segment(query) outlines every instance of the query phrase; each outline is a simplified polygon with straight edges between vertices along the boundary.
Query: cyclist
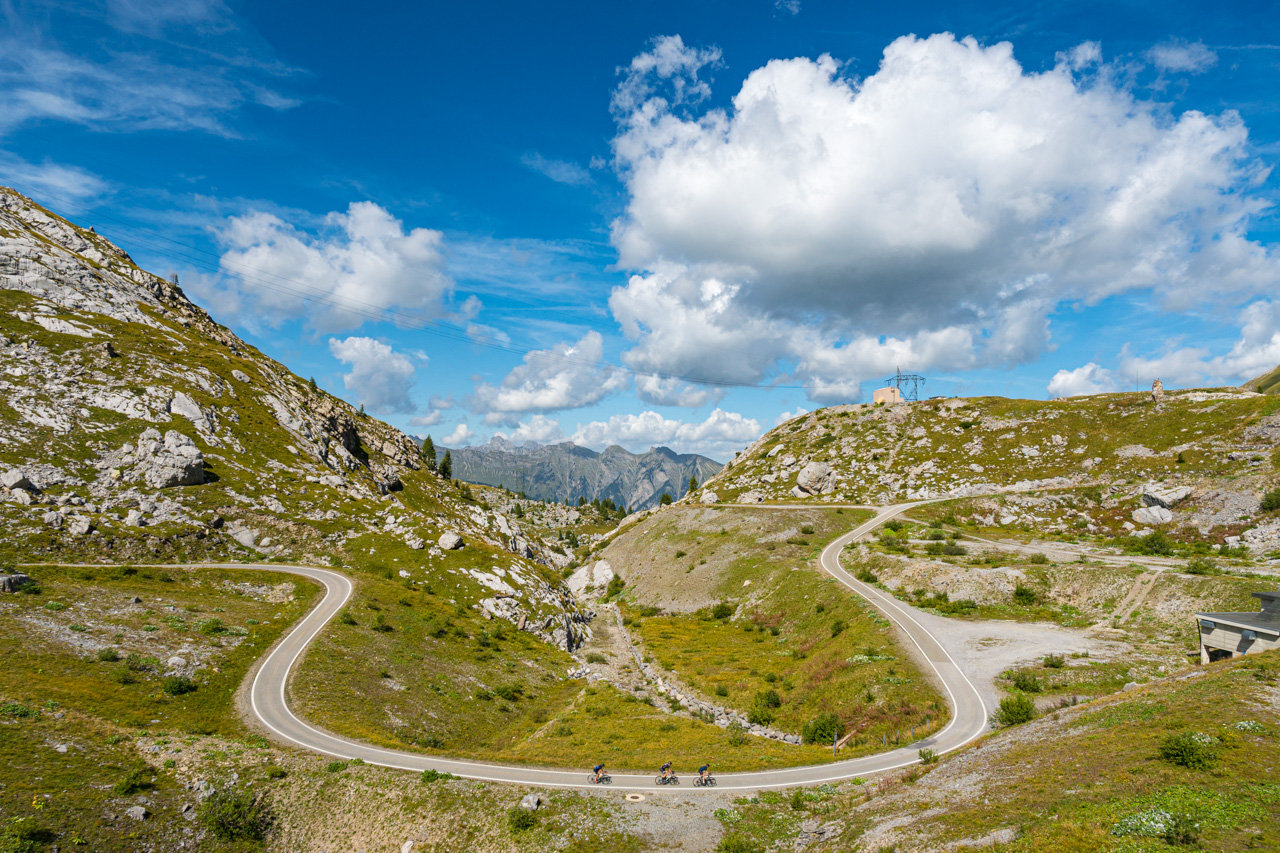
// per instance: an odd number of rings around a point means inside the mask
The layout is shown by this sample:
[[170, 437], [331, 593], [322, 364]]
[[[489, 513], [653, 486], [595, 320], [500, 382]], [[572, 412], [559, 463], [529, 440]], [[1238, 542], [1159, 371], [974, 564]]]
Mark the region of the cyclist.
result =
[[661, 778], [664, 782], [669, 779], [672, 774], [671, 768], [672, 766], [672, 762], [667, 762], [660, 768]]
[[604, 764], [598, 764], [593, 768], [594, 776], [594, 782], [599, 783], [602, 779], [604, 775]]
[[709, 764], [703, 764], [698, 770], [699, 776], [701, 781], [705, 785], [709, 778]]

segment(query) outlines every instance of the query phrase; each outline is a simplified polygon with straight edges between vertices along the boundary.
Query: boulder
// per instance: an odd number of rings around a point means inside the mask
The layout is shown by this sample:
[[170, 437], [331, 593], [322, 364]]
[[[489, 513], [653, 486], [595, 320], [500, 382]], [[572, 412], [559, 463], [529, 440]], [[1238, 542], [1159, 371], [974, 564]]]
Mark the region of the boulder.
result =
[[162, 438], [157, 430], [149, 428], [140, 437], [134, 456], [136, 465], [135, 476], [144, 480], [149, 487], [157, 489], [200, 484], [204, 482], [203, 454], [190, 438], [179, 432], [170, 429]]
[[519, 804], [519, 808], [531, 811], [535, 811], [541, 806], [541, 799], [539, 795], [534, 792], [523, 797]]
[[129, 807], [125, 812], [126, 815], [133, 820], [138, 821], [144, 821], [149, 815], [145, 807], [140, 805]]
[[24, 573], [19, 572], [0, 576], [0, 593], [16, 593], [31, 582], [30, 577]]
[[1173, 515], [1170, 510], [1162, 506], [1146, 506], [1131, 513], [1133, 521], [1142, 525], [1157, 526], [1170, 523], [1173, 519]]
[[251, 384], [250, 378], [240, 370], [235, 369], [231, 372], [233, 377], [242, 383]]
[[124, 520], [124, 525], [131, 527], [142, 527], [145, 523], [142, 514], [137, 509], [129, 510]]
[[425, 546], [425, 542], [420, 537], [410, 534], [405, 537], [405, 542], [412, 550], [422, 550]]
[[22, 489], [17, 489], [12, 492], [12, 494], [16, 502], [27, 507], [36, 501], [30, 492]]
[[1154, 484], [1147, 484], [1140, 499], [1145, 507], [1161, 507], [1170, 509], [1178, 503], [1190, 496], [1193, 491], [1190, 487], [1183, 486], [1175, 487], [1167, 487]]
[[566, 581], [566, 585], [575, 596], [581, 597], [591, 591], [605, 589], [615, 576], [608, 561], [601, 560], [584, 566], [574, 572]]
[[62, 513], [55, 511], [50, 511], [45, 513], [41, 516], [41, 520], [47, 525], [56, 529], [62, 527], [64, 519]]
[[800, 472], [797, 477], [797, 487], [807, 493], [812, 495], [832, 493], [835, 488], [834, 473], [830, 465], [824, 462], [813, 461], [807, 464]]
[[463, 539], [458, 533], [451, 531], [447, 531], [439, 537], [438, 543], [440, 548], [444, 550], [454, 550], [462, 548], [465, 544]]
[[750, 490], [739, 497], [739, 502], [746, 504], [761, 503], [764, 499], [764, 494], [757, 490]]
[[35, 488], [23, 470], [15, 468], [0, 475], [0, 484], [10, 490], [32, 490]]
[[89, 534], [93, 528], [92, 524], [89, 519], [79, 516], [75, 516], [69, 521], [67, 529], [69, 533], [75, 536], [84, 536]]
[[713, 504], [718, 503], [720, 499], [717, 493], [711, 490], [704, 490], [701, 495], [700, 502], [704, 504]]

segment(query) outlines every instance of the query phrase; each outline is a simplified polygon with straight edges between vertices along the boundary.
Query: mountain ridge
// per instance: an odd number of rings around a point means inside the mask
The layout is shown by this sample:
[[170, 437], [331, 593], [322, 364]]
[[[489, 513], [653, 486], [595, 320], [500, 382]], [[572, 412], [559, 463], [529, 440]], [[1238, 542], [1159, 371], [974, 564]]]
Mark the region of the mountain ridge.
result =
[[504, 486], [540, 500], [565, 501], [608, 499], [634, 510], [657, 506], [664, 492], [678, 499], [686, 493], [690, 476], [702, 483], [724, 467], [713, 459], [697, 454], [680, 454], [665, 446], [654, 446], [642, 454], [633, 453], [618, 445], [611, 445], [600, 452], [568, 441], [551, 444], [528, 442], [518, 444], [497, 436], [484, 446], [453, 448], [436, 445], [437, 457], [442, 459], [446, 451], [451, 454], [454, 476], [462, 480], [493, 486]]

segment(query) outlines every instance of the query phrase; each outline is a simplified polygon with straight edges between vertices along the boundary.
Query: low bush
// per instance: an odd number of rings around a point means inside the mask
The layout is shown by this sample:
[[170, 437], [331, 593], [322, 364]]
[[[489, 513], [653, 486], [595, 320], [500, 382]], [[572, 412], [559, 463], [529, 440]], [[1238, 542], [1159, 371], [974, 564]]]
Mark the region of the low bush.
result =
[[1043, 686], [1039, 679], [1031, 673], [1019, 671], [1014, 673], [1009, 680], [1015, 688], [1025, 693], [1038, 693], [1042, 691]]
[[207, 635], [216, 635], [224, 633], [225, 629], [220, 619], [216, 618], [212, 618], [203, 622], [199, 626], [200, 633]]
[[1186, 567], [1186, 572], [1193, 575], [1204, 576], [1216, 575], [1221, 573], [1217, 566], [1212, 560], [1202, 557], [1196, 557], [1189, 561]]
[[1270, 512], [1280, 510], [1280, 486], [1265, 493], [1260, 503], [1260, 507], [1263, 512]]
[[1065, 663], [1065, 659], [1062, 655], [1054, 654], [1047, 654], [1043, 660], [1043, 665], [1047, 668], [1059, 669], [1064, 667]]
[[919, 750], [918, 754], [921, 765], [931, 765], [936, 763], [939, 759], [939, 757], [934, 750], [928, 748], [924, 748]]
[[1003, 726], [1013, 726], [1029, 722], [1036, 717], [1036, 710], [1034, 701], [1028, 696], [1024, 694], [1017, 694], [1002, 699], [993, 716], [995, 722]]
[[1028, 558], [1027, 562], [1032, 564], [1041, 565], [1048, 564], [1050, 561], [1048, 556], [1043, 553], [1035, 553]]
[[860, 568], [855, 574], [856, 579], [864, 583], [871, 584], [878, 582], [878, 576], [868, 569], [866, 568]]
[[711, 618], [718, 620], [727, 619], [733, 615], [734, 609], [731, 605], [725, 602], [719, 602], [711, 609]]
[[179, 675], [166, 677], [163, 681], [162, 686], [162, 690], [167, 694], [171, 696], [179, 696], [188, 694], [196, 691], [198, 686], [188, 677]]
[[348, 767], [348, 763], [340, 760], [336, 760], [328, 763], [325, 768], [327, 772], [334, 773], [339, 773], [345, 771]]
[[839, 636], [846, 628], [846, 623], [842, 620], [835, 620], [831, 627], [831, 635], [833, 638]]
[[1014, 603], [1022, 606], [1031, 606], [1040, 602], [1040, 595], [1033, 589], [1018, 583], [1015, 588], [1013, 595], [1013, 599]]
[[716, 853], [763, 853], [764, 848], [747, 836], [736, 834], [723, 837], [715, 849]]
[[538, 821], [537, 815], [534, 811], [522, 808], [518, 805], [511, 808], [508, 812], [508, 827], [512, 834], [517, 834], [531, 829], [537, 825]]
[[797, 811], [806, 809], [806, 800], [803, 788], [798, 788], [793, 791], [790, 800], [790, 808]]
[[114, 793], [121, 796], [129, 796], [154, 787], [151, 777], [150, 769], [142, 766], [132, 769], [111, 787]]
[[802, 726], [802, 738], [804, 743], [824, 745], [829, 744], [844, 734], [844, 727], [838, 716], [832, 712], [827, 712], [817, 716]]
[[266, 797], [255, 795], [249, 788], [217, 790], [200, 804], [197, 814], [202, 823], [215, 838], [227, 842], [246, 841], [260, 841], [266, 838], [274, 822], [274, 815]]
[[607, 659], [603, 654], [596, 652], [590, 652], [584, 657], [588, 663], [599, 664], [603, 664], [607, 663]]
[[371, 626], [372, 630], [385, 633], [393, 631], [393, 627], [387, 622], [383, 613], [379, 612]]
[[344, 609], [340, 614], [337, 621], [341, 624], [349, 626], [354, 626], [358, 624], [357, 622], [348, 610]]
[[1166, 843], [1172, 846], [1181, 846], [1192, 847], [1199, 846], [1199, 824], [1190, 816], [1182, 814], [1172, 815], [1166, 826], [1163, 838]]
[[731, 746], [741, 746], [745, 744], [748, 736], [746, 728], [735, 719], [727, 728], [728, 739]]
[[813, 535], [815, 532], [815, 528], [811, 525], [806, 524], [801, 526], [800, 530], [801, 534], [806, 535]]
[[288, 775], [285, 769], [277, 765], [269, 765], [265, 770], [265, 774], [268, 779], [274, 780], [283, 779]]
[[619, 576], [615, 575], [609, 582], [606, 589], [606, 598], [611, 598], [615, 597], [621, 593], [625, 586], [625, 581]]
[[116, 662], [120, 660], [120, 657], [115, 648], [103, 648], [97, 654], [97, 660], [101, 662]]
[[523, 686], [518, 684], [510, 684], [500, 686], [494, 689], [494, 694], [504, 700], [513, 702], [517, 701], [523, 696], [524, 690]]
[[715, 695], [719, 697], [726, 697], [730, 694], [727, 686], [723, 685], [717, 685], [714, 690]]
[[1168, 736], [1163, 740], [1159, 749], [1159, 757], [1169, 763], [1195, 770], [1208, 770], [1218, 761], [1215, 749], [1217, 741], [1210, 736], [1195, 732], [1183, 732], [1178, 734]]
[[428, 769], [422, 772], [420, 779], [424, 783], [433, 783], [441, 781], [447, 781], [456, 778], [453, 774], [447, 772], [443, 772], [432, 769]]

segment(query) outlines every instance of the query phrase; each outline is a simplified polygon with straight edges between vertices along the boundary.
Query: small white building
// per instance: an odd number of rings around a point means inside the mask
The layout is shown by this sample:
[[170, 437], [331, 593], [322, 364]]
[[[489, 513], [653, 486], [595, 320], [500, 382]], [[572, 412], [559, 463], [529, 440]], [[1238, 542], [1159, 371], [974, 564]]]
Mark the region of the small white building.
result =
[[1248, 654], [1280, 648], [1280, 592], [1255, 592], [1252, 596], [1262, 601], [1262, 611], [1257, 612], [1195, 613], [1200, 639], [1200, 655], [1202, 664]]
[[900, 390], [896, 387], [886, 387], [877, 389], [873, 393], [873, 404], [880, 404], [893, 405], [902, 401]]

